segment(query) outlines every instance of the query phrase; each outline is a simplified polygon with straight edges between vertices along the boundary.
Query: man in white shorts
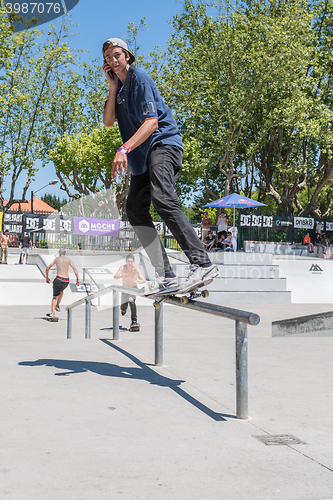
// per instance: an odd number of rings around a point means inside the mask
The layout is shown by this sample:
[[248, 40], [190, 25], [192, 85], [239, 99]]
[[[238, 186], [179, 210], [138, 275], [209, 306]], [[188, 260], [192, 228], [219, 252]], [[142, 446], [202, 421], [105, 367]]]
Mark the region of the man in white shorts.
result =
[[[21, 243], [22, 247], [21, 249], [20, 264], [28, 264], [28, 259], [29, 249], [32, 248], [32, 243], [28, 233], [25, 233]], [[25, 257], [25, 261], [24, 263], [24, 259]]]

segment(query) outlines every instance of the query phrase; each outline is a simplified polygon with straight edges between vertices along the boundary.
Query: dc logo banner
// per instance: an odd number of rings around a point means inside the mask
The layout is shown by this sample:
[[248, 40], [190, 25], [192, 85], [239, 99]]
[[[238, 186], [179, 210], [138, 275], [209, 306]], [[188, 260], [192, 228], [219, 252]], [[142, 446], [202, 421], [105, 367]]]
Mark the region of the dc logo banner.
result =
[[44, 218], [42, 219], [43, 223], [43, 230], [46, 232], [55, 232], [56, 228], [56, 218]]
[[29, 232], [33, 232], [31, 231], [37, 232], [41, 229], [42, 225], [41, 223], [40, 225], [40, 216], [38, 215], [25, 215], [25, 230]]
[[59, 229], [60, 233], [71, 233], [72, 231], [72, 218], [65, 218], [62, 216], [60, 216], [59, 225]]
[[6, 8], [9, 18], [11, 21], [15, 32], [19, 32], [30, 28], [34, 28], [45, 23], [48, 23], [61, 16], [67, 11], [71, 10], [78, 4], [79, 0], [58, 0], [52, 1], [38, 0], [35, 2], [31, 2], [22, 0], [5, 1]]

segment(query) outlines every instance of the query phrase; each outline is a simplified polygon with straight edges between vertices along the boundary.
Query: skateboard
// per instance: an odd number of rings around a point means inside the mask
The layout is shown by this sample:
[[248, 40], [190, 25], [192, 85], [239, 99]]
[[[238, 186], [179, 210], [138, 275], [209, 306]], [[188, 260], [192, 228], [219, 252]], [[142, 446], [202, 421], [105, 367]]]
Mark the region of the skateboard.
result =
[[180, 296], [180, 300], [182, 304], [186, 304], [190, 300], [199, 297], [207, 298], [209, 295], [209, 290], [201, 290], [199, 289], [210, 284], [214, 279], [208, 279], [189, 286], [181, 291], [177, 290], [173, 292], [168, 292], [151, 295], [148, 297], [153, 297], [156, 299], [153, 303], [154, 308], [158, 309], [162, 303], [172, 296]]
[[55, 317], [55, 316], [53, 317], [48, 314], [47, 313], [46, 318], [49, 322], [57, 322], [59, 321], [59, 317]]
[[137, 324], [131, 324], [129, 328], [129, 331], [132, 332], [136, 332], [140, 331], [140, 324], [136, 323]]

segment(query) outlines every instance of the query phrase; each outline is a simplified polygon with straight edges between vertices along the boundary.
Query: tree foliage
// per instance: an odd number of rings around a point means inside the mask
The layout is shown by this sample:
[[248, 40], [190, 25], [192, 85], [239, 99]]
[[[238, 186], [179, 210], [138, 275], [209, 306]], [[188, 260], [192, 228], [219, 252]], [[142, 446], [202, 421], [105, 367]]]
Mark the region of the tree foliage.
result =
[[195, 184], [205, 191], [207, 201], [234, 191], [243, 191], [248, 196], [257, 191], [261, 200], [270, 195], [280, 210], [321, 213], [320, 195], [327, 189], [325, 199], [331, 195], [333, 170], [332, 147], [332, 50], [333, 4], [332, 0], [311, 2], [304, 0], [280, 1], [249, 0], [243, 3], [221, 1], [213, 5], [185, 0], [183, 12], [173, 18], [174, 32], [170, 40], [164, 63], [159, 68], [154, 51], [150, 66], [157, 78], [166, 100], [174, 110], [186, 144], [196, 144], [197, 162], [185, 168], [179, 179], [179, 190]]
[[58, 211], [60, 211], [62, 206], [66, 205], [67, 204], [67, 200], [68, 199], [64, 198], [61, 200], [59, 196], [48, 194], [44, 194], [41, 198], [42, 200], [50, 206]]
[[[10, 178], [10, 187], [9, 192], [6, 196], [8, 200], [7, 209], [14, 203], [25, 201], [27, 190], [37, 171], [36, 161], [40, 160], [43, 166], [48, 160], [48, 148], [44, 138], [50, 128], [50, 123], [48, 110], [52, 95], [53, 75], [64, 71], [73, 61], [73, 57], [69, 48], [69, 26], [66, 20], [60, 23], [58, 28], [50, 25], [46, 39], [40, 39], [41, 35], [39, 31], [31, 29], [16, 34], [12, 33], [7, 37], [7, 57], [5, 65], [1, 69], [0, 75], [1, 81], [0, 94], [0, 208], [3, 208], [4, 194], [4, 180], [7, 174]], [[14, 197], [18, 178], [24, 179], [24, 186], [20, 198]]]

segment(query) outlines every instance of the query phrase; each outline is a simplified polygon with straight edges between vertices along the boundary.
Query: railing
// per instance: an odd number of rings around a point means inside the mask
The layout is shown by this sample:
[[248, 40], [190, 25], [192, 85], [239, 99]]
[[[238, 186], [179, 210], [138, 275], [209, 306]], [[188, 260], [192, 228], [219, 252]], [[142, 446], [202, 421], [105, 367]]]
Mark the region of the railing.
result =
[[[260, 318], [257, 314], [241, 310], [226, 307], [202, 301], [189, 300], [186, 304], [182, 303], [179, 297], [174, 296], [167, 299], [165, 302], [177, 306], [195, 310], [218, 316], [224, 317], [235, 321], [236, 363], [236, 416], [240, 419], [248, 419], [248, 370], [247, 329], [248, 324], [255, 326], [260, 323]], [[67, 313], [67, 338], [72, 339], [72, 310], [79, 305], [85, 304], [85, 339], [91, 338], [91, 301], [99, 297], [108, 293], [113, 292], [113, 340], [119, 340], [119, 298], [120, 292], [127, 293], [132, 295], [143, 296], [139, 290], [118, 285], [112, 284], [92, 294], [86, 296], [66, 307]], [[155, 366], [163, 366], [163, 303], [159, 308], [155, 308]]]

